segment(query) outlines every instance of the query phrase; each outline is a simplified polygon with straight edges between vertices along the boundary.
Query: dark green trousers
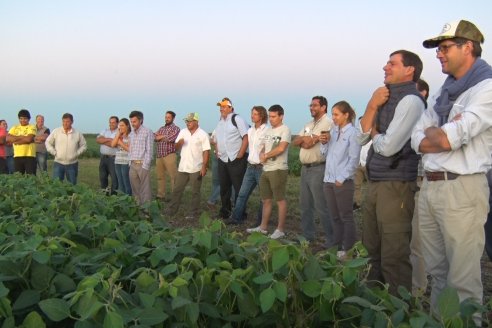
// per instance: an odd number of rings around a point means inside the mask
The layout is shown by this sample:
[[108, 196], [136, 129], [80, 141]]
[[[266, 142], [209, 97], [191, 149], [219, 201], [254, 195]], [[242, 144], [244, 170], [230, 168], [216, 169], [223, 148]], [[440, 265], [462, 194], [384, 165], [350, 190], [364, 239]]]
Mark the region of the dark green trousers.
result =
[[400, 285], [406, 287], [410, 292], [412, 285], [412, 269], [410, 258], [411, 225], [414, 208], [414, 195], [416, 191], [416, 182], [394, 181], [369, 181], [362, 214], [363, 224], [362, 240], [369, 253], [371, 267], [369, 275], [369, 279], [389, 284], [389, 289], [392, 294], [397, 294], [397, 289]]

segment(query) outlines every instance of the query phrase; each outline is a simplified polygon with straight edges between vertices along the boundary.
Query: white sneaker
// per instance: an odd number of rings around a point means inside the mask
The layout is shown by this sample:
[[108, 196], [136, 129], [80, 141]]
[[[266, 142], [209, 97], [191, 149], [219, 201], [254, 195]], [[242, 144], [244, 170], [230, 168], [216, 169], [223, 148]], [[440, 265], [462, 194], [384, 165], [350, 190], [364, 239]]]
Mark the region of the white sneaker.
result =
[[269, 236], [272, 239], [277, 239], [281, 238], [285, 236], [285, 233], [277, 229]]
[[345, 260], [347, 256], [346, 252], [342, 250], [341, 251], [337, 251], [337, 258], [340, 260]]
[[257, 226], [259, 227], [251, 228], [246, 229], [247, 234], [248, 233], [259, 232], [263, 234], [267, 234], [267, 231], [262, 229], [261, 226]]

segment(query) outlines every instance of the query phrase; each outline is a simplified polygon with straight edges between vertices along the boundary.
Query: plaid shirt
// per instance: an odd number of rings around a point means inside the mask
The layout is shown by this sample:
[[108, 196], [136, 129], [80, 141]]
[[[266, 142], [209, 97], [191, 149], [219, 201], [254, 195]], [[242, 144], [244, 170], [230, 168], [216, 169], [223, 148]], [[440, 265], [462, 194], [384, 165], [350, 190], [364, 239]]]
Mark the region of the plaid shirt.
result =
[[128, 155], [130, 161], [135, 160], [143, 160], [142, 168], [149, 170], [150, 169], [153, 153], [153, 144], [154, 136], [152, 131], [145, 126], [141, 125], [138, 130], [132, 130], [129, 136], [130, 140], [130, 147]]
[[156, 150], [157, 158], [160, 158], [176, 152], [175, 145], [175, 141], [181, 129], [173, 123], [163, 126], [157, 131], [156, 135], [164, 135], [168, 141], [163, 140], [155, 142], [157, 147]]

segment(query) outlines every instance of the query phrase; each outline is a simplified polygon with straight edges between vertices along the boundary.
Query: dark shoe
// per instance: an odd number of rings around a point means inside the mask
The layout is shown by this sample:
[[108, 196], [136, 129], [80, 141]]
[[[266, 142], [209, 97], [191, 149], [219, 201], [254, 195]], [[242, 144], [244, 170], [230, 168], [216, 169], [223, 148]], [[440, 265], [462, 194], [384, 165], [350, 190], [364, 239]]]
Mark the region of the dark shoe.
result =
[[241, 220], [231, 219], [229, 219], [224, 222], [228, 225], [239, 225], [243, 223], [243, 221]]

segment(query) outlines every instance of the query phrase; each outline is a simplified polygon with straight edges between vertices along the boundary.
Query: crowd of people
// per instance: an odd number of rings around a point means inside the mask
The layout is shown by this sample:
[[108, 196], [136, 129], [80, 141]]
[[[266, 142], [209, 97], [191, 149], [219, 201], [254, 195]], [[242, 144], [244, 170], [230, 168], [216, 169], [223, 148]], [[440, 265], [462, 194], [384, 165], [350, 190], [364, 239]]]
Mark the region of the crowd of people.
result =
[[[446, 81], [429, 100], [429, 86], [421, 78], [423, 64], [418, 55], [407, 50], [393, 51], [384, 67], [384, 84], [375, 90], [362, 116], [357, 120], [353, 109], [346, 100], [335, 103], [328, 114], [328, 100], [322, 96], [313, 96], [309, 109], [311, 118], [294, 138], [284, 122], [284, 109], [279, 104], [270, 107], [254, 106], [251, 110], [251, 125], [234, 111], [233, 102], [227, 97], [219, 101], [220, 119], [211, 137], [199, 127], [199, 113], [190, 113], [184, 119], [187, 128], [181, 129], [174, 123], [177, 114], [169, 110], [165, 115], [165, 124], [155, 133], [143, 125], [143, 112], [131, 111], [129, 119], [110, 116], [109, 127], [97, 136], [101, 154], [99, 172], [101, 188], [108, 194], [120, 192], [133, 196], [140, 206], [152, 200], [150, 170], [156, 146], [157, 199], [168, 203], [165, 214], [172, 216], [178, 213], [186, 185], [191, 184], [191, 204], [185, 207], [188, 219], [200, 216], [202, 178], [207, 174], [210, 155], [214, 158], [214, 194], [207, 202], [213, 207], [220, 193], [219, 217], [230, 225], [245, 223], [249, 196], [259, 187], [261, 203], [256, 222], [247, 232], [267, 234], [274, 203], [278, 212], [277, 227], [268, 237], [278, 239], [286, 236], [288, 161], [289, 145], [300, 147], [299, 159], [302, 164], [299, 195], [302, 234], [307, 241], [315, 240], [317, 231], [323, 231], [326, 248], [335, 248], [340, 259], [347, 259], [349, 251], [358, 239], [353, 210], [362, 208], [362, 241], [368, 251], [370, 260], [369, 281], [388, 283], [390, 293], [396, 294], [400, 285], [417, 294], [426, 290], [428, 273], [432, 278], [431, 309], [438, 313], [437, 297], [447, 285], [455, 288], [461, 300], [469, 298], [481, 303], [483, 291], [480, 264], [485, 242], [484, 224], [489, 210], [489, 188], [486, 177], [492, 163], [492, 69], [481, 57], [483, 35], [473, 23], [462, 20], [446, 24], [439, 35], [423, 42], [424, 48], [435, 48]], [[53, 177], [77, 183], [78, 157], [87, 148], [84, 136], [72, 127], [73, 117], [67, 113], [62, 116], [62, 127], [49, 131], [41, 115], [36, 116], [36, 125], [29, 124], [30, 112], [24, 109], [18, 112], [19, 124], [8, 130], [5, 120], [0, 120], [0, 171], [35, 174], [36, 169], [46, 171], [47, 152], [54, 156]], [[360, 186], [365, 179], [368, 183], [365, 197], [360, 193]], [[166, 178], [169, 177], [171, 194], [167, 195]], [[316, 216], [322, 228], [316, 228]], [[179, 165], [176, 153], [180, 153]]]

